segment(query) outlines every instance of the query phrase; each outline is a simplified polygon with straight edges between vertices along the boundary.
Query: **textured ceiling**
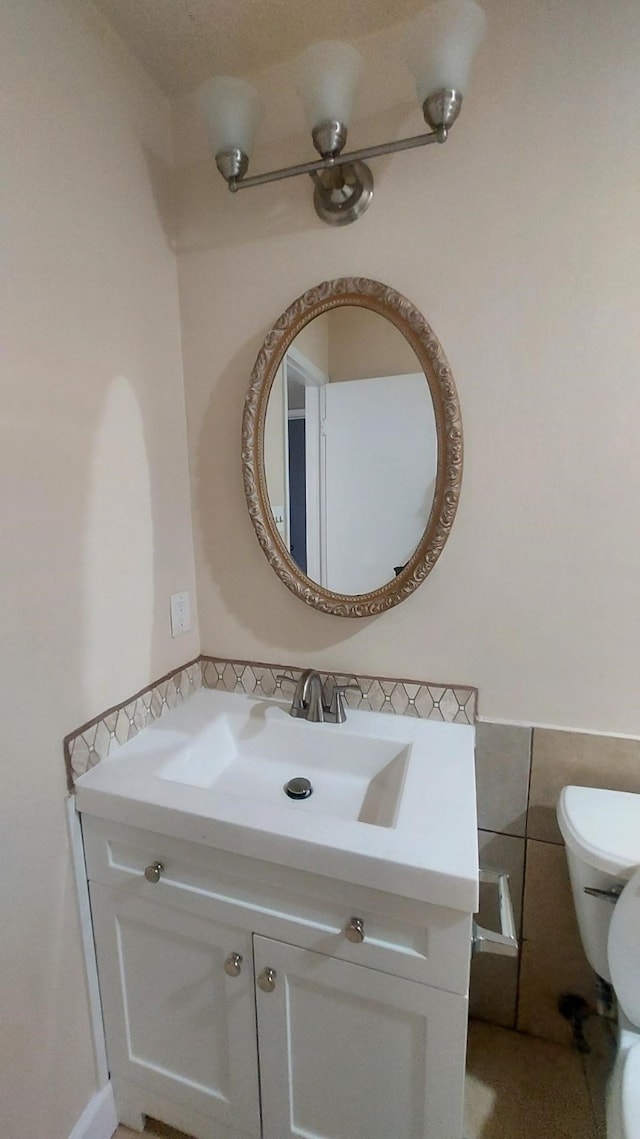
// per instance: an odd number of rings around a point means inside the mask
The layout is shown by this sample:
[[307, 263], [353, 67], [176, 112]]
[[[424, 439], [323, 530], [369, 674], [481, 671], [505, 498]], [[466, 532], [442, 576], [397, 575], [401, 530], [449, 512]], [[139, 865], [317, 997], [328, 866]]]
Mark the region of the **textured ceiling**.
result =
[[190, 91], [212, 75], [223, 73], [241, 75], [284, 61], [315, 40], [333, 38], [353, 38], [388, 27], [406, 19], [422, 7], [425, 0], [94, 0], [95, 4], [163, 91], [169, 95]]

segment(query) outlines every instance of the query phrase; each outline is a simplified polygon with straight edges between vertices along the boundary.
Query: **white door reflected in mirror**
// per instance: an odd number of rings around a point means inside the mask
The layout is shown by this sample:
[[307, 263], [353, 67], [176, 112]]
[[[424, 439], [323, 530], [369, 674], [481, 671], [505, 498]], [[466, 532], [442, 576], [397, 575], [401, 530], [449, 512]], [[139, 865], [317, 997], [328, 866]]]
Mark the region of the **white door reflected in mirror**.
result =
[[433, 505], [438, 459], [436, 424], [429, 384], [409, 343], [393, 323], [380, 314], [355, 306], [344, 306], [319, 315], [302, 329], [282, 360], [272, 385], [265, 419], [264, 462], [269, 503], [277, 531], [296, 564], [308, 578], [332, 592], [354, 595], [376, 590], [394, 578], [413, 555], [425, 532]]

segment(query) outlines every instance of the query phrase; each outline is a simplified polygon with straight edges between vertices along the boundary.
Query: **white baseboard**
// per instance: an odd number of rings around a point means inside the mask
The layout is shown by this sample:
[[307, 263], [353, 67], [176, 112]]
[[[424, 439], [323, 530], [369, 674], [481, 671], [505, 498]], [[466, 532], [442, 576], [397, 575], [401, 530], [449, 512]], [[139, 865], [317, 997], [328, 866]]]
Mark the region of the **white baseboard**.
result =
[[112, 1087], [109, 1083], [92, 1097], [70, 1134], [69, 1139], [111, 1139], [118, 1125], [118, 1121]]

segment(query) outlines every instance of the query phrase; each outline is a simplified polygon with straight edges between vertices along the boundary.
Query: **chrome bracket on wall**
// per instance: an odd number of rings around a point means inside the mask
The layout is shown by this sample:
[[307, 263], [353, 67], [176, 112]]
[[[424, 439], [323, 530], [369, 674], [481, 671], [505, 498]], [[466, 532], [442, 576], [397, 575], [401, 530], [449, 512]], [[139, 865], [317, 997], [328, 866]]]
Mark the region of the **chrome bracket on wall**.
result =
[[616, 904], [621, 894], [624, 887], [623, 885], [617, 885], [610, 888], [588, 887], [584, 887], [584, 893], [590, 896], [604, 900], [612, 904]]
[[518, 941], [517, 937], [509, 884], [509, 877], [507, 873], [480, 868], [479, 876], [481, 883], [488, 883], [497, 886], [501, 930], [499, 932], [493, 931], [480, 926], [474, 921], [472, 931], [472, 956], [481, 953], [488, 953], [512, 957], [516, 957], [518, 953]]

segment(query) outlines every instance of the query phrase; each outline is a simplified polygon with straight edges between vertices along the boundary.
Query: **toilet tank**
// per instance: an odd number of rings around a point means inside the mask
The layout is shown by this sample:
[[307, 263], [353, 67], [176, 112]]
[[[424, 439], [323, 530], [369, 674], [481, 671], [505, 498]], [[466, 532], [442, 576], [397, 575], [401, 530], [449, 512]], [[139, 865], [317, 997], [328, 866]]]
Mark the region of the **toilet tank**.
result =
[[[607, 941], [615, 898], [640, 862], [640, 794], [571, 786], [563, 788], [558, 805], [558, 823], [566, 844], [568, 864], [576, 914], [585, 953], [593, 969], [607, 981], [611, 981], [607, 957]], [[601, 890], [604, 895], [596, 896], [585, 893], [585, 888]]]

